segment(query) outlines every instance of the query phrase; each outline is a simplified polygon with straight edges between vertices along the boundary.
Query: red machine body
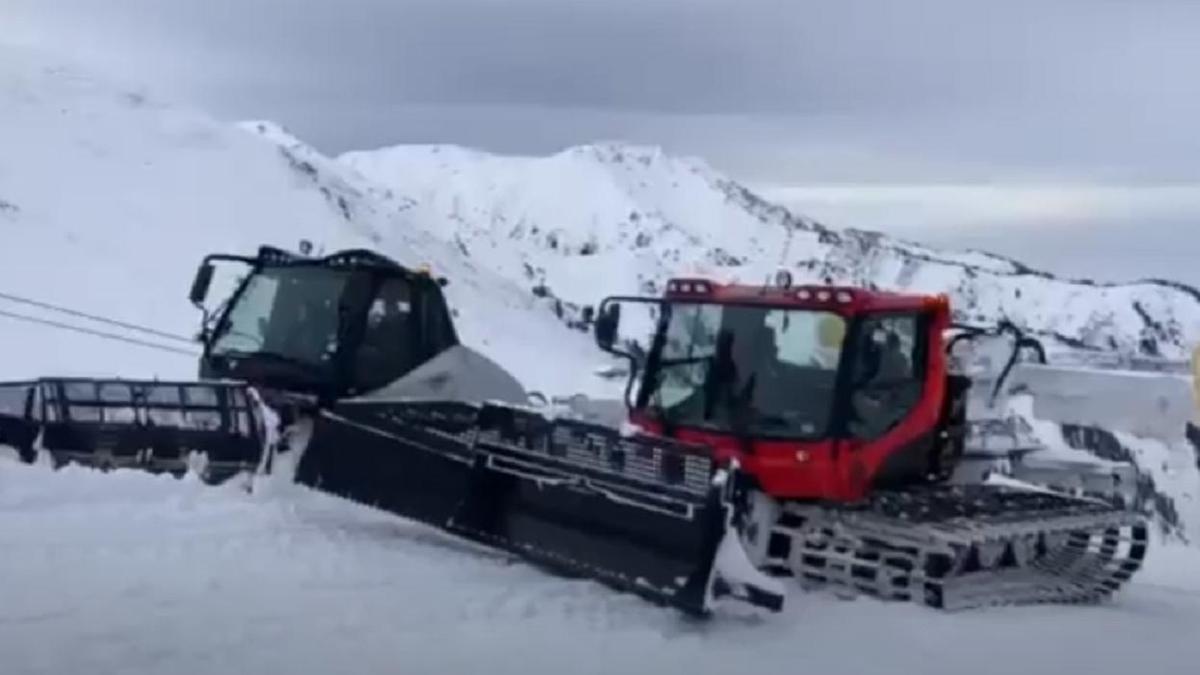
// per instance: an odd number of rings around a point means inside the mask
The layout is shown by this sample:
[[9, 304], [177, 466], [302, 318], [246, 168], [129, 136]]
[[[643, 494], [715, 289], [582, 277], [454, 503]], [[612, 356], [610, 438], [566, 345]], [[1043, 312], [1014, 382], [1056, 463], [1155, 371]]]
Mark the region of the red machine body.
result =
[[[767, 494], [780, 499], [849, 502], [861, 499], [876, 487], [894, 487], [935, 480], [946, 475], [954, 441], [950, 385], [943, 335], [951, 320], [947, 296], [910, 295], [834, 286], [759, 286], [720, 284], [704, 279], [677, 279], [670, 282], [663, 297], [653, 301], [662, 309], [641, 377], [641, 393], [630, 404], [630, 421], [649, 432], [704, 443], [721, 459], [735, 458]], [[836, 368], [824, 370], [824, 380], [811, 379], [812, 387], [806, 386], [804, 377], [816, 378], [816, 369], [787, 365], [798, 374], [794, 385], [777, 390], [771, 405], [780, 410], [792, 410], [831, 380], [828, 421], [823, 432], [802, 434], [774, 433], [768, 429], [738, 429], [671, 419], [663, 408], [654, 404], [653, 393], [664, 371], [663, 360], [675, 314], [688, 311], [730, 314], [725, 308], [740, 308], [747, 317], [754, 307], [803, 319], [811, 314], [830, 325], [842, 325], [844, 336], [837, 350]], [[855, 374], [863, 371], [873, 345], [881, 327], [898, 327], [910, 328], [903, 338], [893, 338], [910, 357], [907, 377], [872, 388], [859, 382]], [[857, 412], [856, 405], [875, 393], [889, 420], [870, 431], [855, 430], [849, 422]], [[770, 359], [759, 350], [743, 358]]]

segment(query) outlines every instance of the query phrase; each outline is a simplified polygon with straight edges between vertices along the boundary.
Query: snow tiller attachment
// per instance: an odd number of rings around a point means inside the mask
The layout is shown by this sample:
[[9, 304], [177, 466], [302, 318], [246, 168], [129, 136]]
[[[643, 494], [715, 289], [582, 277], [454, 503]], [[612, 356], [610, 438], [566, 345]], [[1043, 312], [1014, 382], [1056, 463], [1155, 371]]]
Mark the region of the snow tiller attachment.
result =
[[263, 454], [262, 439], [245, 385], [213, 382], [177, 382], [67, 378], [42, 378], [33, 382], [0, 383], [0, 444], [15, 448], [21, 460], [32, 464], [42, 452], [56, 468], [71, 463], [105, 469], [130, 468], [181, 475], [192, 470], [208, 483], [220, 483], [237, 474], [255, 470]]
[[775, 611], [782, 607], [783, 592], [778, 582], [757, 572], [747, 560], [735, 533], [737, 471], [717, 471], [702, 447], [664, 439], [622, 436], [613, 428], [564, 419], [549, 419], [533, 411], [497, 404], [425, 403], [350, 400], [317, 417], [296, 472], [298, 482], [441, 528], [451, 533], [512, 553], [566, 575], [586, 577], [698, 616], [709, 613], [718, 599], [728, 596]]

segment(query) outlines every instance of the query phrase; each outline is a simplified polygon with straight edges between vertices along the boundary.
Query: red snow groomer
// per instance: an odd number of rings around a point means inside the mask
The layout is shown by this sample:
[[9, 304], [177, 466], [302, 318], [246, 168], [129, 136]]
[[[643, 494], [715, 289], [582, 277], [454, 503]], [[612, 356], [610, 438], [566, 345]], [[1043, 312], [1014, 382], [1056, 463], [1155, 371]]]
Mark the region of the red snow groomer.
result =
[[[1090, 373], [1049, 368], [1042, 345], [1008, 324], [991, 331], [952, 325], [949, 298], [830, 286], [794, 286], [784, 273], [776, 283], [765, 285], [722, 284], [706, 279], [672, 279], [661, 298], [613, 297], [601, 304], [597, 321], [598, 343], [632, 364], [626, 399], [630, 419], [643, 433], [705, 446], [720, 465], [735, 464], [743, 473], [746, 510], [741, 536], [756, 567], [890, 599], [916, 600], [940, 608], [1099, 600], [1112, 594], [1139, 569], [1147, 548], [1147, 518], [1104, 499], [1074, 496], [1013, 480], [979, 481], [969, 467], [997, 456], [983, 450], [1008, 441], [1005, 451], [1017, 456], [1035, 449], [1016, 434], [1004, 410], [1006, 383], [1017, 382], [1060, 419], [1072, 417], [1055, 399]], [[638, 306], [643, 310], [622, 337], [621, 329]], [[982, 369], [971, 370], [971, 355], [984, 355]], [[1153, 399], [1133, 406], [1153, 407]]]

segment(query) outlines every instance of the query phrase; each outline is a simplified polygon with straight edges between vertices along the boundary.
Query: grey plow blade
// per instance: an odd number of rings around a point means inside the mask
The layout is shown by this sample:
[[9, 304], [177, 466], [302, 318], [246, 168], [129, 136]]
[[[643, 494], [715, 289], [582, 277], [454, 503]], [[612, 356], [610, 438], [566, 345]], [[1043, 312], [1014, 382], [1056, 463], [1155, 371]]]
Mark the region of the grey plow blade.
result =
[[1039, 342], [1023, 337], [1018, 329], [1011, 327], [990, 334], [968, 332], [953, 338], [950, 353], [951, 370], [971, 378], [967, 416], [972, 422], [1005, 418], [1015, 411], [1009, 405], [1013, 402], [1034, 420], [1067, 425], [1102, 428], [1109, 431], [1162, 440], [1168, 443], [1182, 441], [1189, 424], [1197, 421], [1197, 400], [1194, 381], [1184, 363], [1137, 360], [1105, 359], [1102, 354], [1066, 353], [1048, 355]]
[[1023, 363], [1014, 368], [1006, 389], [1009, 396], [1029, 394], [1033, 404], [1032, 413], [1035, 418], [1058, 423], [1098, 427], [1171, 442], [1183, 440], [1188, 424], [1195, 419], [1196, 411], [1191, 378], [1183, 374], [1146, 371], [1122, 371]]
[[739, 564], [745, 557], [731, 525], [737, 516], [731, 495], [737, 471], [716, 470], [699, 448], [661, 439], [623, 437], [613, 428], [569, 420], [552, 420], [525, 409], [454, 402], [408, 402], [365, 400], [345, 402], [318, 417], [298, 465], [297, 480], [302, 484], [437, 527], [449, 533], [517, 555], [531, 563], [562, 575], [592, 579], [692, 615], [708, 615], [720, 598], [729, 597], [771, 610], [781, 609], [784, 594], [778, 582]]
[[985, 484], [941, 487], [879, 493], [862, 504], [835, 509], [812, 506], [788, 506], [777, 530], [786, 550], [773, 561], [808, 584], [844, 589], [888, 600], [911, 601], [946, 610], [960, 610], [987, 606], [1100, 602], [1112, 596], [1140, 569], [1148, 547], [1148, 526], [1143, 516], [1096, 501], [1075, 498], [1051, 492]]

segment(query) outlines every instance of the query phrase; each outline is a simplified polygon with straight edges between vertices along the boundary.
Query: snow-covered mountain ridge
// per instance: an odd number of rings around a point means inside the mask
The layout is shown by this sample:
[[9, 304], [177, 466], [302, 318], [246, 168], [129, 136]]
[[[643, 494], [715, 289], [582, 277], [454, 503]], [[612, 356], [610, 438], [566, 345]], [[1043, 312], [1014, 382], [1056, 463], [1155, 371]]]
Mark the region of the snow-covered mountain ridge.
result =
[[[548, 157], [505, 157], [454, 146], [401, 146], [343, 154], [339, 161], [382, 186], [368, 190], [419, 226], [452, 241], [466, 258], [557, 302], [563, 319], [578, 326], [576, 311], [614, 293], [658, 294], [669, 277], [695, 273], [719, 279], [762, 283], [780, 268], [790, 269], [799, 282], [839, 284], [950, 295], [958, 321], [987, 327], [1006, 319], [1043, 339], [1053, 361], [1162, 367], [1182, 365], [1200, 338], [1200, 292], [1183, 284], [1152, 280], [1118, 285], [1063, 279], [1007, 258], [986, 253], [943, 251], [873, 232], [834, 229], [775, 205], [697, 159], [673, 157], [655, 148], [608, 143], [571, 147]], [[1041, 442], [1075, 459], [1120, 457], [1137, 465], [1142, 475], [1136, 490], [1141, 501], [1158, 515], [1164, 530], [1193, 540], [1200, 526], [1200, 447], [1182, 439], [1140, 438], [1116, 429], [1039, 425]]]
[[1118, 284], [1062, 279], [1003, 257], [986, 253], [942, 251], [877, 233], [828, 227], [770, 202], [698, 159], [673, 157], [656, 148], [607, 143], [573, 147], [547, 157], [504, 157], [453, 146], [401, 146], [343, 154], [340, 161], [388, 188], [385, 194], [456, 242], [479, 264], [576, 305], [596, 303], [603, 293], [657, 293], [668, 277], [691, 272], [760, 284], [780, 268], [789, 268], [800, 282], [826, 282], [950, 295], [959, 321], [990, 325], [1003, 317], [1047, 339], [1052, 346], [1129, 358], [1186, 359], [1200, 336], [1200, 292], [1183, 284], [1154, 280]]

